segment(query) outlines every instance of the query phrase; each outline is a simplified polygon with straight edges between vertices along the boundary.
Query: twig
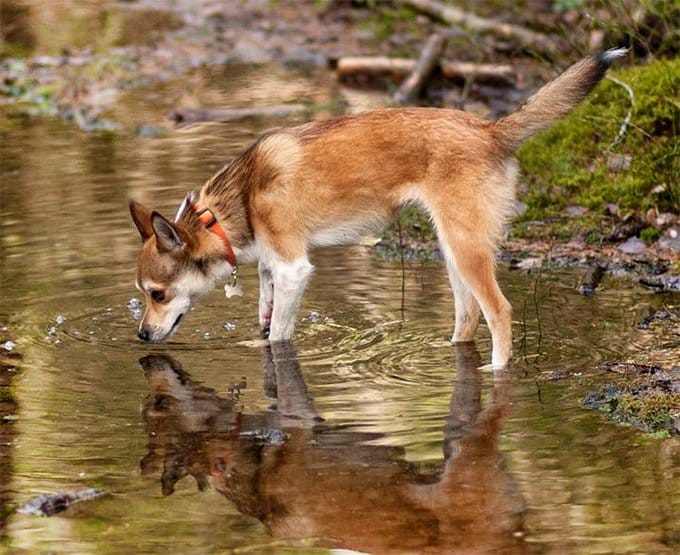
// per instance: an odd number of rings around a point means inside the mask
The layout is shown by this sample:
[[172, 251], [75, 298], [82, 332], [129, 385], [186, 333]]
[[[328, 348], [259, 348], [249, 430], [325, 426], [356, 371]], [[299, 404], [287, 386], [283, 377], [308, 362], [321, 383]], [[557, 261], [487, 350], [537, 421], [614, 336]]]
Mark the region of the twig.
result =
[[397, 222], [399, 238], [399, 245], [401, 268], [401, 304], [400, 309], [402, 320], [404, 320], [405, 300], [405, 270], [404, 249], [402, 229], [400, 218], [397, 218]]
[[603, 152], [608, 153], [621, 142], [631, 121], [633, 109], [635, 102], [635, 98], [633, 90], [628, 84], [617, 79], [611, 76], [606, 76], [607, 79], [624, 88], [629, 96], [630, 102], [630, 106], [625, 117], [613, 142]]
[[426, 81], [436, 66], [445, 44], [444, 36], [434, 33], [428, 40], [424, 47], [421, 55], [411, 73], [404, 81], [396, 92], [394, 96], [395, 101], [400, 104], [407, 104], [413, 102], [417, 97], [424, 85]]
[[443, 21], [451, 25], [459, 25], [471, 30], [483, 33], [492, 33], [500, 37], [517, 40], [522, 46], [529, 47], [547, 54], [553, 54], [557, 49], [553, 40], [546, 35], [519, 26], [481, 17], [473, 13], [467, 12], [453, 6], [443, 4], [435, 0], [402, 0], [402, 4], [422, 12], [432, 17]]

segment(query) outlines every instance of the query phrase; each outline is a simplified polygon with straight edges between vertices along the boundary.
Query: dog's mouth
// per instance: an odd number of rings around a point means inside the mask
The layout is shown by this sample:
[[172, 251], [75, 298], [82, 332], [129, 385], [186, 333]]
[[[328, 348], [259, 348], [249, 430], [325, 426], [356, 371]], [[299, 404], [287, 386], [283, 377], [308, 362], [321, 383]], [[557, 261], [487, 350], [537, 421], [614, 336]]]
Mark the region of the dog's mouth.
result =
[[170, 332], [172, 333], [177, 327], [182, 319], [184, 315], [184, 313], [181, 313], [176, 319], [171, 328]]

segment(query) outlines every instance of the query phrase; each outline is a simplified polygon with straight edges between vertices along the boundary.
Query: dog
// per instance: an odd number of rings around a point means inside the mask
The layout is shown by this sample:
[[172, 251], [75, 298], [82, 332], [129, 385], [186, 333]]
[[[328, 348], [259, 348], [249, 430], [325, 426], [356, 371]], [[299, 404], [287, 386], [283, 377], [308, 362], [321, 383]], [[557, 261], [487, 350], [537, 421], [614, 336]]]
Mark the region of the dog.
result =
[[482, 313], [492, 335], [492, 367], [506, 367], [512, 352], [511, 309], [495, 278], [495, 250], [513, 205], [519, 165], [513, 151], [526, 139], [565, 116], [593, 90], [614, 60], [625, 55], [627, 49], [617, 48], [589, 56], [575, 64], [528, 99], [519, 109], [496, 121], [486, 121], [464, 111], [430, 108], [393, 108], [352, 115], [267, 132], [206, 182], [197, 200], [190, 192], [172, 221], [131, 199], [129, 208], [143, 242], [135, 283], [146, 298], [146, 310], [138, 331], [139, 338], [156, 344], [170, 337], [195, 300], [212, 290], [220, 280], [236, 281], [237, 264], [257, 262], [260, 283], [259, 322], [264, 337], [272, 341], [288, 340], [293, 336], [296, 312], [313, 269], [308, 257], [310, 247], [345, 244], [385, 225], [404, 204], [419, 204], [434, 222], [454, 296], [455, 314], [454, 343], [472, 341]]

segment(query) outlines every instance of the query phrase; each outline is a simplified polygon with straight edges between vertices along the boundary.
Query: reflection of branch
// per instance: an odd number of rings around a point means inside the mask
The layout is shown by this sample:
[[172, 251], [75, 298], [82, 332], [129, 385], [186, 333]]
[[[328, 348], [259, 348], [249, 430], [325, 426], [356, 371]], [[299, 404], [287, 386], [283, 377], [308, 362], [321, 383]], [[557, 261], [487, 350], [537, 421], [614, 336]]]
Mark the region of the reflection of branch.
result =
[[631, 121], [633, 108], [635, 103], [635, 98], [633, 90], [628, 84], [610, 76], [606, 76], [607, 79], [624, 88], [629, 96], [630, 102], [630, 106], [625, 117], [613, 142], [609, 145], [604, 153], [608, 153], [621, 142]]

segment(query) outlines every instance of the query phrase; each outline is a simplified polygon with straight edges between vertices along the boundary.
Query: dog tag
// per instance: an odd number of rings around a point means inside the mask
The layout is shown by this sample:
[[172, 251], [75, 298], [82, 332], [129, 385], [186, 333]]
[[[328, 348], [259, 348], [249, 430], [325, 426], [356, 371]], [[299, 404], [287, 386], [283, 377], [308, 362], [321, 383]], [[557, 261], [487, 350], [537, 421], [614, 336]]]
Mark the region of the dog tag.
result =
[[233, 284], [226, 284], [224, 287], [226, 298], [230, 298], [236, 296], [243, 296], [243, 290], [240, 283], [238, 281]]
[[224, 287], [226, 298], [230, 298], [236, 296], [243, 296], [243, 291], [239, 279], [238, 267], [234, 267], [232, 271], [230, 280]]

